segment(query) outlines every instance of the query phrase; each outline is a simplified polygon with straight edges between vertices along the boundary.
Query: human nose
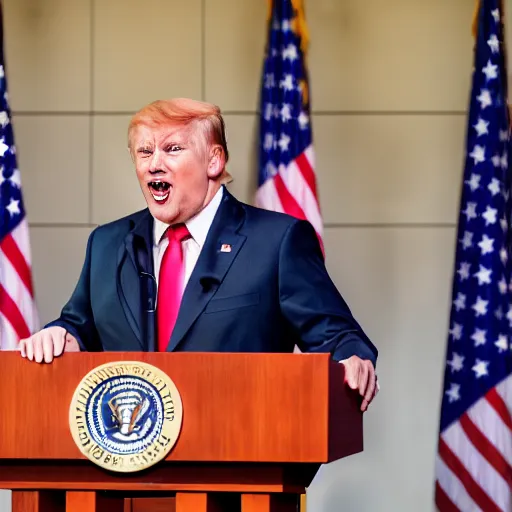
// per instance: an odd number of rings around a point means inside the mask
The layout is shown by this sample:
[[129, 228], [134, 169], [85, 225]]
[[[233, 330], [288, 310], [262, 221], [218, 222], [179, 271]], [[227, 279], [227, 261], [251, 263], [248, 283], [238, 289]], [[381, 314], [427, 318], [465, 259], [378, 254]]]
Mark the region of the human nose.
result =
[[162, 165], [162, 155], [160, 151], [156, 150], [153, 153], [150, 163], [149, 168], [149, 172], [153, 173], [160, 172], [158, 171], [163, 172]]

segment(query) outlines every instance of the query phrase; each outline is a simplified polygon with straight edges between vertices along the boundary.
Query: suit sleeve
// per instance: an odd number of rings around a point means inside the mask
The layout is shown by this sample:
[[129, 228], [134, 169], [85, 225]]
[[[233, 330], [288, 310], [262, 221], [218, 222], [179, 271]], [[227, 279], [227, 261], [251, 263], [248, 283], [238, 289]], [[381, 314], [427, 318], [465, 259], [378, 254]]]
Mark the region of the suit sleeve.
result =
[[60, 317], [54, 321], [49, 323], [44, 327], [58, 326], [62, 327], [77, 339], [79, 346], [82, 351], [102, 351], [101, 345], [94, 321], [90, 299], [90, 273], [92, 248], [94, 236], [96, 231], [93, 231], [89, 237], [87, 245], [85, 261], [77, 284], [71, 297], [62, 309]]
[[324, 259], [316, 233], [310, 223], [305, 221], [297, 221], [288, 228], [281, 245], [279, 260], [279, 294], [282, 313], [296, 332], [300, 340], [299, 347], [303, 352], [331, 352], [333, 359], [338, 361], [356, 355], [362, 359], [371, 360], [375, 368], [378, 352], [353, 316], [348, 306], [329, 276], [324, 263]]

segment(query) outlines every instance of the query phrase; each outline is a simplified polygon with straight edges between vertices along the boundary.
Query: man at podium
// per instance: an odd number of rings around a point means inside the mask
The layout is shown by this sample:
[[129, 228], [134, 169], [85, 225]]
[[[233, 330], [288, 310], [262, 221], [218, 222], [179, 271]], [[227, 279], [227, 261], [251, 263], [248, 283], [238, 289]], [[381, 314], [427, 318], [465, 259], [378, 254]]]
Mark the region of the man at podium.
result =
[[30, 337], [20, 342], [21, 355], [32, 361], [49, 363], [65, 351], [151, 351], [292, 352], [297, 345], [303, 352], [327, 352], [345, 365], [347, 383], [363, 397], [361, 409], [365, 411], [378, 389], [375, 372], [377, 350], [362, 330], [327, 273], [317, 235], [310, 224], [287, 215], [255, 208], [236, 200], [224, 186], [231, 179], [226, 169], [228, 154], [223, 117], [216, 106], [186, 98], [152, 102], [134, 115], [128, 128], [128, 146], [148, 208], [95, 229], [89, 237], [84, 264], [76, 288], [58, 318]]

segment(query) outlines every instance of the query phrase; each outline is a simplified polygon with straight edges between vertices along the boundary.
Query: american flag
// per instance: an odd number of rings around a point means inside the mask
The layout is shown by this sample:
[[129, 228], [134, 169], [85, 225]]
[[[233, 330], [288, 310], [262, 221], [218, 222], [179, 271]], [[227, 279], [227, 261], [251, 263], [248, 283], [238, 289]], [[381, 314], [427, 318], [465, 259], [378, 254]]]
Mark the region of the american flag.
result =
[[482, 0], [477, 11], [473, 74], [466, 142], [466, 151], [456, 248], [451, 308], [436, 468], [435, 502], [439, 511], [512, 511], [512, 430], [511, 275], [510, 226], [511, 214], [508, 151], [510, 143], [502, 6], [499, 0]]
[[256, 203], [259, 207], [288, 214], [309, 221], [316, 230], [321, 244], [323, 227], [317, 191], [310, 111], [310, 99], [305, 54], [308, 41], [308, 37], [302, 2], [298, 0], [275, 0], [270, 2], [270, 11], [267, 43], [264, 62], [260, 105], [259, 178]]
[[33, 292], [30, 249], [28, 227], [24, 209], [21, 186], [20, 173], [18, 169], [8, 97], [4, 63], [2, 10], [0, 5], [0, 350], [15, 350], [19, 340], [29, 335], [38, 328], [38, 316]]

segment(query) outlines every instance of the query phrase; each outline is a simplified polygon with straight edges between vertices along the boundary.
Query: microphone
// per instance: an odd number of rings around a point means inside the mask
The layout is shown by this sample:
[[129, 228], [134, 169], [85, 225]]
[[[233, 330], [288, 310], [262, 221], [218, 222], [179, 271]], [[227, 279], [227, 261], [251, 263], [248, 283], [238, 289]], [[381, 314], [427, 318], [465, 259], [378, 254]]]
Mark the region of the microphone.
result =
[[157, 284], [156, 279], [153, 275], [145, 272], [140, 272], [140, 276], [145, 282], [145, 292], [146, 290], [145, 299], [145, 305], [144, 305], [146, 313], [154, 313], [156, 309], [157, 288]]
[[156, 331], [155, 320], [157, 291], [157, 282], [155, 276], [149, 273], [144, 272], [140, 272], [139, 276], [144, 285], [142, 289], [145, 291], [142, 293], [143, 299], [142, 309], [145, 317], [144, 322], [145, 339], [146, 347], [149, 352], [152, 352], [156, 350]]

